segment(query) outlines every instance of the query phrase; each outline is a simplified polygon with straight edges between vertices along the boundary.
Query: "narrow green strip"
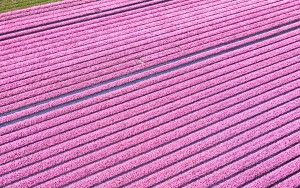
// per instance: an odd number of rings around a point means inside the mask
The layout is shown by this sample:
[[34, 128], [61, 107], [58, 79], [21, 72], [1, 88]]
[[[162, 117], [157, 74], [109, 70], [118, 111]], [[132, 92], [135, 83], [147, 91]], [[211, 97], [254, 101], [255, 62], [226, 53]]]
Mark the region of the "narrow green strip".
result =
[[55, 2], [59, 0], [0, 0], [0, 13], [7, 12], [13, 10], [21, 9], [30, 7], [47, 3], [51, 2]]

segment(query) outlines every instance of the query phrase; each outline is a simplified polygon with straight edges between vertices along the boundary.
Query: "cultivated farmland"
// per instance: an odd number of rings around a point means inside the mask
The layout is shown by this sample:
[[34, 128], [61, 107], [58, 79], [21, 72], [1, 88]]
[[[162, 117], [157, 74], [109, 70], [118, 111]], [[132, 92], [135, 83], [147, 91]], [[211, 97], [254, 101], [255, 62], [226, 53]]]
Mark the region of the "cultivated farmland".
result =
[[65, 0], [30, 8], [0, 14], [0, 187], [93, 187], [281, 187], [300, 187], [300, 13], [300, 1], [220, 0], [100, 0]]

